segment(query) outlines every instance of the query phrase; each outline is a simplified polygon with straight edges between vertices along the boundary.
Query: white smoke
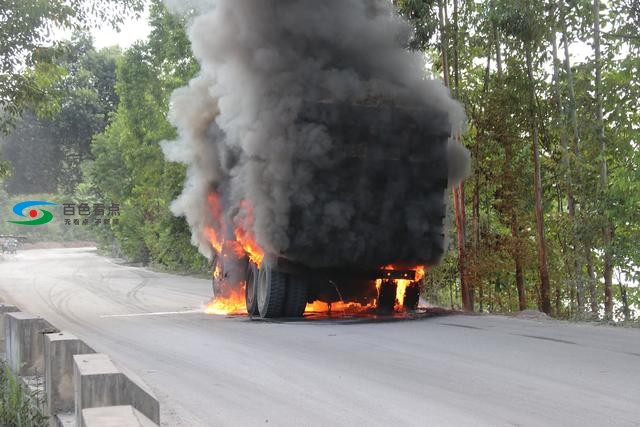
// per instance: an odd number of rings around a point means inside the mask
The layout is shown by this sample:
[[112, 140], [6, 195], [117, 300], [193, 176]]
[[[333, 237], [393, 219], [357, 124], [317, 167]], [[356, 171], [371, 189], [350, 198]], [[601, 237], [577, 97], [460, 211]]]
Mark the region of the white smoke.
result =
[[215, 0], [164, 0], [164, 2], [170, 12], [176, 15], [189, 17], [192, 16], [197, 16], [205, 13], [213, 9], [215, 5]]

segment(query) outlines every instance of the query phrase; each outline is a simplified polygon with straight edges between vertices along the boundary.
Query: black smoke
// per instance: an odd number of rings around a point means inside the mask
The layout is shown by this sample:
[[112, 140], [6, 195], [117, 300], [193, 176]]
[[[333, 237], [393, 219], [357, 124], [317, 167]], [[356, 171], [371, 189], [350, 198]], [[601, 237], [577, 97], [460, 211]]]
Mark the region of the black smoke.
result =
[[[462, 130], [464, 115], [462, 107], [450, 98], [448, 91], [440, 82], [425, 77], [425, 58], [404, 48], [410, 34], [408, 25], [396, 14], [389, 0], [216, 0], [192, 22], [189, 34], [202, 71], [187, 87], [175, 91], [172, 101], [171, 121], [179, 128], [179, 140], [163, 145], [168, 158], [188, 164], [188, 178], [182, 195], [172, 204], [175, 215], [185, 215], [192, 228], [194, 241], [205, 255], [212, 254], [205, 227], [212, 227], [229, 236], [230, 223], [248, 228], [264, 251], [315, 267], [360, 265], [373, 266], [402, 262], [419, 264], [437, 262], [444, 248], [445, 187], [462, 179], [469, 170], [469, 152], [449, 138]], [[226, 226], [213, 216], [207, 198], [212, 191], [220, 194]], [[251, 205], [252, 213], [241, 207]]]

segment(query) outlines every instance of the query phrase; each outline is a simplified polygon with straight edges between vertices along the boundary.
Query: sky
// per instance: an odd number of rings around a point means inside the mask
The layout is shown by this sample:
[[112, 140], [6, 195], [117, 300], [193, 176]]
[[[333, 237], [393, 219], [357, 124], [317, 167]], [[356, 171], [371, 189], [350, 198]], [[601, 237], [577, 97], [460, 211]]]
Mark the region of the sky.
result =
[[[115, 30], [112, 26], [106, 23], [103, 26], [91, 29], [91, 34], [94, 40], [94, 46], [98, 49], [115, 46], [119, 46], [123, 49], [129, 48], [136, 42], [142, 40], [146, 40], [152, 29], [148, 24], [149, 12], [146, 8], [140, 17], [132, 16], [125, 20], [125, 22], [121, 25], [119, 30]], [[60, 29], [54, 32], [53, 40], [67, 40], [71, 39], [72, 31]]]
[[[98, 49], [117, 45], [124, 49], [131, 47], [136, 42], [147, 38], [152, 28], [148, 25], [148, 10], [145, 10], [141, 17], [137, 18], [133, 16], [125, 21], [118, 32], [107, 24], [100, 28], [96, 28], [91, 31], [93, 36], [95, 45]], [[591, 47], [585, 43], [574, 43], [571, 47], [572, 63], [584, 61], [593, 54]], [[62, 34], [60, 38], [70, 38], [70, 34]], [[564, 53], [561, 46], [559, 46], [561, 58]]]
[[[151, 31], [151, 28], [148, 23], [148, 9], [139, 18], [132, 16], [126, 20], [120, 27], [119, 31], [114, 29], [112, 26], [106, 23], [101, 27], [90, 29], [94, 40], [94, 46], [98, 49], [115, 46], [119, 46], [124, 49], [131, 47], [136, 42], [142, 40], [146, 40]], [[72, 35], [72, 30], [58, 30], [54, 32], [54, 40], [70, 40]]]
[[151, 29], [148, 23], [148, 11], [146, 11], [139, 19], [133, 16], [125, 21], [121, 27], [119, 32], [114, 29], [109, 25], [99, 28], [93, 29], [92, 33], [95, 45], [97, 49], [118, 45], [123, 48], [127, 48], [131, 46], [137, 41], [146, 39], [150, 33]]

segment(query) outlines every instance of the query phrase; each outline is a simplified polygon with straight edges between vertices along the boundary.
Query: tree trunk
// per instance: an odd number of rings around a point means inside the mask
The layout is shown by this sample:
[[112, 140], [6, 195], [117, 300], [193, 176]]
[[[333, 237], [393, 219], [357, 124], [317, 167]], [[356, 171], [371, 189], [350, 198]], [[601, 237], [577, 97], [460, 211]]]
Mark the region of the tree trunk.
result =
[[[569, 100], [569, 115], [573, 131], [573, 142], [572, 147], [575, 158], [578, 165], [582, 164], [581, 145], [581, 138], [579, 128], [577, 113], [577, 106], [575, 92], [575, 86], [570, 56], [567, 25], [565, 15], [565, 7], [564, 2], [562, 4], [560, 21], [562, 28], [562, 42], [564, 46], [564, 53], [565, 59], [564, 63], [567, 80], [567, 85]], [[599, 316], [599, 307], [597, 295], [596, 280], [596, 276], [593, 263], [591, 244], [588, 240], [583, 240], [582, 243], [587, 266], [589, 299], [592, 316]], [[581, 182], [579, 174], [575, 174], [578, 189]], [[579, 256], [578, 259], [585, 259]]]
[[530, 92], [529, 109], [532, 131], [533, 148], [534, 176], [535, 210], [538, 246], [538, 253], [540, 284], [540, 298], [539, 305], [541, 310], [547, 314], [551, 314], [550, 291], [550, 284], [547, 261], [545, 231], [543, 211], [543, 200], [541, 170], [539, 148], [539, 133], [535, 103], [535, 82], [534, 82], [531, 46], [528, 42], [525, 45], [525, 51], [527, 70], [530, 87]]
[[[521, 311], [527, 309], [527, 301], [525, 288], [523, 263], [520, 245], [520, 228], [517, 215], [516, 207], [512, 204], [510, 211], [510, 226], [513, 242], [512, 254], [514, 262], [516, 287], [518, 294], [518, 306]], [[496, 49], [496, 64], [498, 81], [502, 83], [503, 77], [503, 64], [501, 51], [500, 32], [494, 27], [494, 34]], [[513, 149], [510, 141], [506, 141], [504, 145], [505, 151], [505, 170], [513, 170]]]
[[441, 59], [443, 71], [443, 81], [446, 87], [450, 87], [450, 81], [447, 48], [446, 42], [445, 21], [444, 11], [443, 4], [442, 0], [438, 0], [439, 18], [440, 45], [441, 55]]
[[454, 10], [454, 17], [453, 19], [454, 29], [454, 87], [455, 95], [456, 99], [460, 100], [460, 81], [459, 58], [459, 27], [458, 23], [459, 15], [459, 9], [458, 0], [453, 0]]
[[459, 187], [454, 187], [453, 190], [454, 206], [456, 221], [457, 232], [458, 254], [459, 258], [458, 261], [460, 277], [460, 290], [462, 303], [464, 311], [473, 311], [473, 307], [471, 295], [468, 284], [466, 274], [466, 260], [464, 223], [465, 219], [463, 214], [464, 208], [464, 186], [463, 184]]
[[[472, 238], [473, 252], [474, 271], [477, 272], [479, 257], [481, 233], [480, 228], [481, 215], [480, 208], [480, 191], [481, 187], [480, 168], [476, 167], [474, 171], [474, 188], [472, 200], [472, 220], [473, 234]], [[483, 89], [483, 95], [488, 91], [490, 77], [491, 65], [492, 43], [488, 43], [487, 62], [485, 73]], [[486, 131], [479, 129], [474, 148], [474, 156], [476, 160], [480, 158], [480, 145], [483, 141]], [[483, 283], [474, 278], [474, 282], [479, 288], [479, 310], [483, 313], [483, 300], [484, 296]], [[479, 275], [475, 274], [476, 279]]]
[[627, 289], [626, 285], [624, 285], [621, 280], [619, 284], [620, 289], [621, 301], [623, 306], [623, 310], [625, 321], [628, 322], [631, 320], [631, 316], [628, 298]]
[[454, 299], [453, 290], [453, 286], [451, 281], [449, 281], [449, 290], [450, 302], [450, 306], [453, 311], [454, 308]]
[[[471, 301], [468, 286], [466, 274], [465, 234], [464, 201], [462, 187], [454, 187], [453, 190], [455, 221], [456, 220], [459, 262], [458, 262], [460, 278], [460, 291], [463, 308], [466, 311], [472, 311]], [[450, 87], [449, 63], [447, 49], [447, 43], [445, 7], [442, 0], [438, 0], [440, 40], [441, 42], [441, 55], [443, 71], [443, 78], [445, 86]]]
[[592, 255], [590, 247], [586, 247], [586, 255], [587, 265], [589, 280], [589, 285], [590, 301], [591, 311], [593, 315], [599, 317], [599, 306], [597, 298], [596, 279], [595, 269], [594, 268]]
[[524, 283], [524, 273], [520, 245], [520, 239], [516, 214], [512, 211], [511, 228], [512, 235], [515, 244], [514, 251], [515, 274], [516, 284], [518, 295], [519, 311], [526, 310], [527, 306], [526, 295]]
[[[459, 186], [458, 192], [459, 200], [459, 211], [461, 227], [458, 233], [462, 235], [462, 247], [463, 251], [462, 256], [464, 260], [464, 268], [461, 272], [461, 276], [465, 276], [466, 297], [467, 299], [465, 310], [470, 311], [474, 311], [475, 303], [474, 299], [475, 293], [474, 287], [468, 276], [467, 257], [467, 249], [466, 244], [467, 238], [465, 194], [465, 184], [463, 181]], [[453, 20], [453, 48], [454, 60], [453, 64], [454, 82], [454, 95], [456, 100], [460, 100], [460, 81], [459, 58], [459, 29], [458, 25], [459, 13], [459, 7], [458, 0], [453, 0], [454, 11]], [[462, 143], [460, 135], [456, 135], [456, 140], [460, 143]], [[445, 1], [445, 12], [447, 7]]]
[[563, 4], [561, 12], [560, 22], [562, 26], [562, 42], [564, 46], [564, 53], [565, 59], [564, 64], [567, 77], [567, 81], [569, 100], [569, 112], [573, 133], [573, 149], [576, 159], [580, 159], [580, 137], [577, 113], [577, 108], [575, 92], [575, 87], [569, 49], [569, 45], [567, 33], [567, 27]]
[[[563, 170], [567, 196], [567, 205], [571, 230], [572, 249], [569, 258], [573, 268], [573, 276], [575, 280], [576, 292], [576, 301], [578, 314], [582, 315], [584, 308], [584, 285], [582, 277], [582, 264], [579, 259], [579, 242], [577, 230], [572, 171], [564, 117], [564, 106], [562, 100], [560, 84], [558, 49], [557, 47], [556, 32], [553, 30], [552, 35], [553, 69], [554, 91], [557, 114], [558, 125], [560, 128], [560, 139], [562, 151], [562, 156]], [[555, 23], [555, 7], [552, 11], [552, 18]]]
[[604, 222], [603, 229], [603, 242], [604, 250], [603, 269], [605, 293], [605, 317], [611, 320], [613, 313], [612, 284], [613, 272], [612, 249], [611, 247], [612, 233], [610, 221], [607, 214], [606, 197], [608, 193], [608, 176], [607, 153], [607, 144], [604, 131], [602, 86], [602, 61], [600, 45], [600, 0], [594, 0], [593, 6], [594, 20], [594, 38], [595, 60], [595, 89], [597, 109], [597, 118], [598, 138], [600, 142], [601, 152], [601, 172], [600, 177], [601, 195], [600, 199], [604, 201], [603, 203], [602, 212]]

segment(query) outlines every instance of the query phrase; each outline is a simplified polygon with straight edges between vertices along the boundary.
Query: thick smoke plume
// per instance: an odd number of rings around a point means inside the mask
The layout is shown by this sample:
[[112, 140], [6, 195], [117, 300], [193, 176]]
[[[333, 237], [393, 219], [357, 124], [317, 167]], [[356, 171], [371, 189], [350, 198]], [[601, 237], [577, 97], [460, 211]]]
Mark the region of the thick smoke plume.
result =
[[[268, 254], [282, 254], [295, 261], [314, 266], [348, 265], [365, 262], [373, 264], [395, 253], [406, 261], [435, 256], [419, 237], [444, 234], [424, 218], [443, 210], [443, 192], [424, 193], [425, 183], [415, 183], [416, 170], [430, 168], [435, 181], [440, 174], [451, 183], [461, 180], [469, 170], [469, 152], [451, 139], [441, 158], [435, 155], [432, 162], [411, 164], [400, 162], [389, 170], [374, 170], [375, 162], [360, 164], [344, 156], [347, 148], [340, 146], [351, 136], [367, 151], [374, 154], [377, 147], [400, 147], [405, 133], [417, 128], [426, 147], [461, 131], [465, 113], [439, 81], [426, 79], [424, 57], [404, 49], [410, 33], [408, 25], [396, 15], [390, 0], [217, 0], [206, 9], [199, 0], [198, 10], [207, 10], [191, 22], [189, 33], [194, 52], [201, 65], [201, 74], [173, 95], [171, 121], [179, 130], [179, 140], [162, 145], [168, 159], [188, 164], [188, 177], [183, 193], [171, 206], [175, 215], [184, 215], [193, 229], [193, 239], [204, 255], [212, 255], [208, 227], [230, 239], [236, 226], [248, 232]], [[363, 141], [363, 127], [376, 128], [385, 118], [394, 122], [386, 133], [372, 130], [369, 139]], [[363, 174], [377, 173], [374, 188], [361, 184]], [[412, 113], [396, 114], [386, 106], [407, 106]], [[400, 151], [397, 155], [407, 160], [411, 154]], [[220, 196], [212, 208], [211, 193]]]

